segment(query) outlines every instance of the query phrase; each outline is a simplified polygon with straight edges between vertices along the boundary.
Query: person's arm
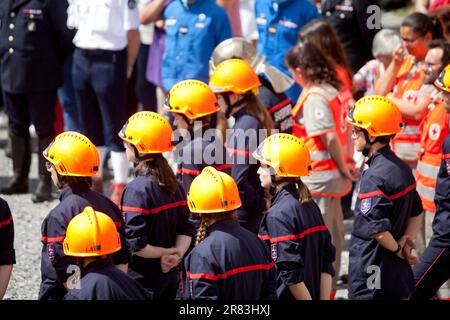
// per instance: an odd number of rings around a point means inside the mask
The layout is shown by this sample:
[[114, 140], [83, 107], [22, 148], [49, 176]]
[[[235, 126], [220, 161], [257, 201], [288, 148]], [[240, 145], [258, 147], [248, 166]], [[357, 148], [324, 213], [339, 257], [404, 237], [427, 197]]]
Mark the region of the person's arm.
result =
[[387, 96], [390, 99], [395, 103], [404, 117], [415, 120], [420, 120], [426, 115], [428, 111], [428, 107], [432, 100], [429, 96], [419, 96], [415, 102], [407, 101], [399, 98], [395, 98], [392, 93], [387, 94]]
[[423, 219], [423, 213], [420, 214], [409, 218], [407, 227], [405, 232], [404, 235], [410, 237], [411, 239], [415, 239], [421, 227]]
[[153, 246], [148, 244], [142, 249], [134, 253], [136, 255], [143, 258], [160, 258], [165, 255], [177, 254], [180, 255], [178, 249], [174, 248], [166, 248], [155, 246]]
[[375, 83], [374, 90], [375, 94], [385, 96], [390, 92], [392, 92], [396, 80], [396, 76], [407, 56], [406, 49], [400, 44], [393, 50], [393, 58], [391, 62], [388, 67]]
[[312, 300], [311, 296], [304, 282], [302, 282], [292, 285], [289, 286], [289, 289], [292, 294], [296, 300]]
[[131, 77], [136, 59], [137, 57], [140, 45], [140, 34], [138, 29], [132, 29], [127, 32], [128, 45], [127, 46], [127, 80]]
[[141, 10], [139, 16], [141, 25], [145, 25], [154, 22], [159, 19], [160, 19], [164, 8], [166, 3], [166, 0], [153, 0], [152, 2], [148, 4], [145, 8]]
[[330, 300], [331, 291], [332, 287], [332, 276], [328, 273], [323, 272], [321, 273], [320, 284], [320, 300]]
[[2, 300], [6, 292], [10, 278], [11, 273], [13, 268], [13, 265], [0, 265], [0, 300]]
[[335, 131], [335, 130], [324, 133], [320, 138], [328, 152], [329, 152], [331, 157], [336, 163], [340, 172], [341, 172], [343, 176], [353, 181], [356, 181], [358, 177], [355, 170], [350, 170], [349, 163], [346, 163], [344, 160], [342, 148], [340, 146], [339, 140]]

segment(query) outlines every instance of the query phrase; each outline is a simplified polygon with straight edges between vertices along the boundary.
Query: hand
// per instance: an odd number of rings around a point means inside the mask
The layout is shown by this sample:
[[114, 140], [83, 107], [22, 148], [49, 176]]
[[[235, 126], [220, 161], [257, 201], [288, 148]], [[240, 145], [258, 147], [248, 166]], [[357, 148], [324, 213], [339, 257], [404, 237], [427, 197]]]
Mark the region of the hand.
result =
[[411, 252], [415, 249], [415, 245], [414, 242], [409, 236], [405, 235], [398, 241], [398, 243], [402, 248], [402, 249], [398, 254], [397, 252], [397, 256], [407, 261], [409, 265], [414, 265], [419, 263], [419, 262], [418, 258]]
[[351, 163], [346, 163], [344, 167], [340, 170], [342, 175], [352, 181], [356, 181], [359, 179], [360, 175], [360, 173], [358, 169]]
[[176, 255], [181, 256], [181, 254], [177, 248], [171, 247], [173, 248], [161, 248], [161, 258], [162, 256], [171, 255]]
[[399, 65], [404, 62], [408, 54], [408, 53], [405, 47], [401, 44], [399, 44], [394, 50], [392, 55], [393, 57], [393, 62], [397, 65]]
[[154, 26], [160, 29], [164, 29], [165, 27], [164, 22], [165, 21], [161, 19], [156, 21], [155, 21], [154, 25], [156, 25]]
[[173, 254], [171, 255], [165, 255], [161, 257], [161, 268], [163, 273], [167, 273], [168, 272], [174, 267], [178, 265], [181, 261], [181, 259], [179, 255], [177, 254]]

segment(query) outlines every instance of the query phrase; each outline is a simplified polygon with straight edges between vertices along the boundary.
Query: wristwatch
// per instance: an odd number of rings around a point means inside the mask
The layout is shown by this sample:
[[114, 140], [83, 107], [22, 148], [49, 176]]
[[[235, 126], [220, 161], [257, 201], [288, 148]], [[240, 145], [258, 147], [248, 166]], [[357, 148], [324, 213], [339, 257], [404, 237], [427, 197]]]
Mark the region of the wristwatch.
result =
[[402, 248], [400, 244], [398, 244], [398, 246], [397, 250], [393, 251], [394, 254], [396, 254], [400, 252]]

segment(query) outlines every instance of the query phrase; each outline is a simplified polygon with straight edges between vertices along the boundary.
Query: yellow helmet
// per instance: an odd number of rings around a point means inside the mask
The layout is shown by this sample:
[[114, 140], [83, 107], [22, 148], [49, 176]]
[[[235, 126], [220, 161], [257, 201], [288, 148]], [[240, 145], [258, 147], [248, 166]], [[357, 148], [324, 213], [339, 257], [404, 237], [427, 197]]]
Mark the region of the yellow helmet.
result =
[[170, 91], [164, 107], [170, 112], [183, 114], [190, 119], [195, 119], [218, 112], [220, 109], [215, 95], [207, 84], [197, 80], [186, 80], [177, 83]]
[[156, 154], [174, 150], [175, 147], [172, 144], [172, 137], [173, 131], [168, 121], [158, 113], [147, 111], [142, 111], [136, 113], [130, 117], [119, 133], [119, 137], [123, 140], [128, 142], [135, 146], [139, 153], [144, 155], [147, 154]]
[[450, 93], [450, 64], [446, 66], [434, 83], [436, 87], [440, 90]]
[[94, 176], [98, 174], [100, 161], [98, 152], [95, 146], [87, 137], [82, 134], [77, 132], [67, 131], [56, 136], [52, 143], [43, 151], [43, 155], [46, 160], [53, 164], [59, 175], [66, 176], [74, 176], [83, 177]]
[[121, 245], [120, 236], [113, 220], [107, 215], [101, 212], [96, 211], [91, 207], [86, 207], [83, 212], [77, 215], [69, 222], [63, 244], [64, 253], [69, 256], [84, 257], [93, 257], [111, 254], [121, 249]]
[[256, 91], [261, 84], [258, 76], [249, 64], [243, 60], [239, 59], [229, 59], [220, 63], [215, 69], [210, 79], [210, 86], [215, 93], [232, 92], [238, 94], [243, 94], [252, 91]]
[[396, 105], [389, 99], [383, 96], [373, 95], [364, 97], [358, 100], [347, 116], [346, 120], [353, 125], [365, 129], [372, 136], [386, 136], [395, 134], [401, 131], [402, 123], [402, 116], [400, 111]]
[[310, 175], [311, 166], [310, 168], [311, 162], [310, 153], [303, 140], [293, 135], [281, 133], [272, 135], [266, 138], [253, 153], [253, 157], [259, 161], [273, 168], [278, 176], [285, 177], [298, 177]]
[[188, 206], [191, 212], [196, 213], [201, 213], [216, 214], [235, 210], [241, 206], [241, 202], [237, 186], [233, 178], [225, 173], [218, 171], [214, 168], [209, 166], [203, 169], [200, 175], [197, 176], [192, 182], [187, 196]]

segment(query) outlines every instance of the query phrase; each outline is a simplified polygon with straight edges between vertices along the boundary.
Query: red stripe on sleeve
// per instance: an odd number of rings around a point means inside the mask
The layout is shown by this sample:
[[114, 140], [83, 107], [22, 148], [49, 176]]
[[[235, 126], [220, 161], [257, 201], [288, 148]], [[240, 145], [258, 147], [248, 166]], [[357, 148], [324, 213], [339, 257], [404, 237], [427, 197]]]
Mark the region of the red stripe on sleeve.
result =
[[9, 218], [3, 221], [0, 221], [0, 228], [4, 227], [4, 226], [8, 225], [13, 221], [13, 217], [11, 215]]
[[233, 269], [226, 272], [225, 273], [216, 275], [204, 273], [198, 273], [194, 274], [189, 272], [187, 272], [187, 276], [191, 279], [205, 279], [209, 280], [216, 281], [220, 279], [225, 279], [231, 276], [241, 273], [260, 270], [269, 270], [275, 266], [274, 262], [273, 261], [269, 264], [262, 264], [246, 266]]

